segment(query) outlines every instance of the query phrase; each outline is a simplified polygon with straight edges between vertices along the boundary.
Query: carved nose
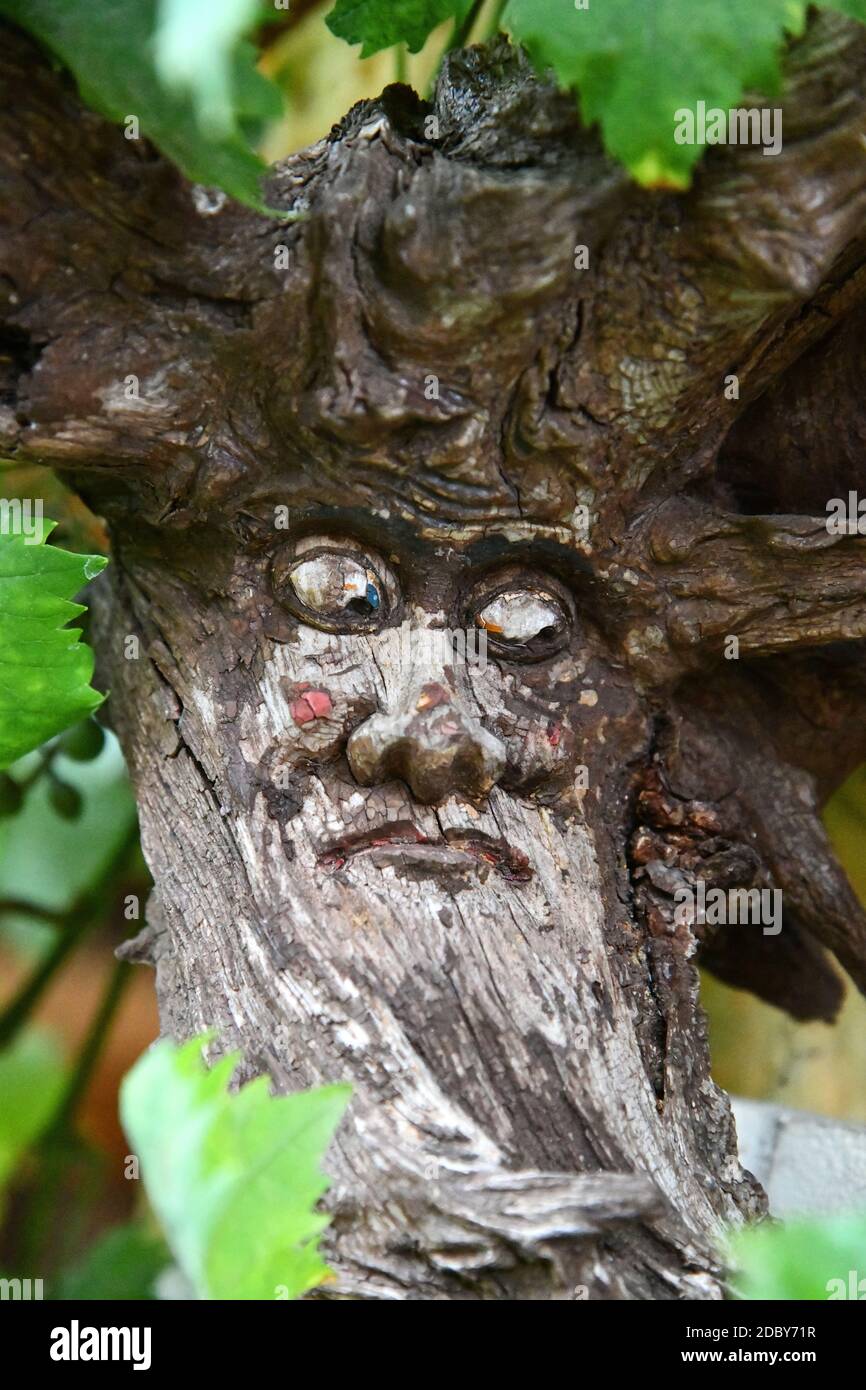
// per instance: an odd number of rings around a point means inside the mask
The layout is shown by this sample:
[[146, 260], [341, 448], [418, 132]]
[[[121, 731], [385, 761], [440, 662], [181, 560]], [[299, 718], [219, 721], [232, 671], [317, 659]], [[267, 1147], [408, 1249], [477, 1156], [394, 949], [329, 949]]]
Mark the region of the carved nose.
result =
[[435, 681], [417, 689], [405, 706], [393, 713], [376, 713], [351, 734], [346, 751], [355, 780], [367, 786], [395, 778], [403, 778], [419, 801], [431, 804], [459, 791], [475, 797], [486, 794], [504, 772], [506, 757], [503, 743], [460, 707], [454, 693]]

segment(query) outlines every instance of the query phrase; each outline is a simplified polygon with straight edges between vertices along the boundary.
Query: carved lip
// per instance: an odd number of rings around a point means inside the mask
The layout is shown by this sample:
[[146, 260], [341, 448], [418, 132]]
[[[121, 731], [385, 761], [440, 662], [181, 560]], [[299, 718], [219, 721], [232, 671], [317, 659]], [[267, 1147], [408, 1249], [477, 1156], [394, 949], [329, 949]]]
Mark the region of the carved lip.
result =
[[471, 829], [448, 828], [441, 837], [426, 837], [411, 821], [393, 821], [373, 829], [345, 837], [332, 843], [318, 857], [319, 867], [335, 872], [360, 855], [369, 855], [384, 868], [387, 864], [400, 865], [434, 876], [443, 876], [473, 866], [484, 879], [491, 870], [508, 882], [522, 883], [530, 880], [534, 874], [526, 855], [502, 840]]

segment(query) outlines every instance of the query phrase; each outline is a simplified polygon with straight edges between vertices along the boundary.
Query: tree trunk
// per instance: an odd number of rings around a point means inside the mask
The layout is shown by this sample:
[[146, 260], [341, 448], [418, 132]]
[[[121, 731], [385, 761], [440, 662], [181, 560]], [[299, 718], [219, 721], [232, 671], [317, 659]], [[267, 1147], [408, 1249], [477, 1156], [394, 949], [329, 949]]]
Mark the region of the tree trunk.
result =
[[[824, 948], [866, 986], [866, 921], [829, 849], [817, 814], [822, 800], [865, 755], [866, 539], [827, 532], [826, 501], [866, 483], [862, 393], [866, 172], [862, 149], [866, 44], [860, 27], [826, 14], [788, 57], [783, 154], [714, 151], [688, 196], [636, 190], [577, 122], [572, 101], [539, 82], [505, 41], [450, 57], [430, 107], [400, 85], [354, 109], [328, 138], [275, 170], [267, 198], [291, 218], [269, 221], [186, 183], [150, 149], [82, 109], [70, 85], [14, 30], [1, 63], [12, 100], [0, 123], [4, 452], [61, 469], [110, 526], [114, 560], [95, 606], [99, 666], [139, 800], [144, 849], [156, 885], [133, 957], [154, 963], [164, 1031], [179, 1038], [215, 1028], [220, 1050], [243, 1049], [243, 1077], [268, 1072], [278, 1091], [348, 1079], [354, 1098], [330, 1154], [329, 1298], [719, 1298], [724, 1276], [716, 1243], [725, 1226], [763, 1213], [763, 1192], [740, 1166], [728, 1100], [711, 1080], [696, 961], [802, 1018], [833, 1018], [844, 988]], [[711, 925], [677, 909], [679, 892], [780, 889], [783, 925]], [[487, 638], [485, 653], [442, 641], [443, 630]]]

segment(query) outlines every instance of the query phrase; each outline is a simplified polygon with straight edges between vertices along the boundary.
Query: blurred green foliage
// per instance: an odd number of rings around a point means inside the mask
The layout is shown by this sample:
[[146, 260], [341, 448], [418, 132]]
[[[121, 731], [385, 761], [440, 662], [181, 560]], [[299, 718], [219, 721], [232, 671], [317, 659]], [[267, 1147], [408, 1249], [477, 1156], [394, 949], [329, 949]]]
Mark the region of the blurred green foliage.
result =
[[262, 1075], [233, 1093], [227, 1089], [240, 1059], [237, 1054], [223, 1057], [209, 1070], [202, 1059], [206, 1036], [181, 1046], [162, 1039], [142, 1057], [125, 1080], [121, 1092], [121, 1114], [153, 1206], [180, 1268], [200, 1298], [236, 1299], [295, 1298], [320, 1283], [329, 1274], [317, 1251], [318, 1237], [330, 1220], [314, 1207], [329, 1185], [319, 1166], [351, 1092], [348, 1086], [333, 1086], [277, 1097], [270, 1095], [270, 1079]]
[[82, 1258], [62, 1271], [50, 1292], [50, 1297], [59, 1301], [76, 1300], [150, 1300], [155, 1298], [157, 1279], [171, 1265], [171, 1254], [160, 1235], [150, 1230], [144, 1220], [111, 1229], [98, 1239]]
[[734, 1271], [734, 1290], [743, 1299], [812, 1300], [866, 1299], [866, 1215], [859, 1213], [804, 1221], [788, 1221], [783, 1225], [768, 1223], [738, 1232], [730, 1241], [729, 1262]]
[[[42, 954], [56, 939], [57, 926], [51, 926], [59, 914], [68, 913], [83, 893], [100, 882], [122, 844], [135, 827], [136, 809], [120, 748], [113, 734], [105, 734], [101, 752], [89, 763], [68, 758], [61, 739], [19, 761], [8, 774], [22, 789], [21, 807], [14, 816], [0, 816], [0, 903], [5, 905], [0, 921], [0, 941], [7, 940], [31, 958]], [[73, 819], [58, 813], [51, 794], [57, 780], [75, 789], [81, 801], [81, 812]], [[53, 778], [43, 775], [49, 754]], [[26, 913], [16, 908], [15, 904], [27, 905]]]
[[66, 1070], [59, 1050], [50, 1037], [32, 1030], [23, 1033], [8, 1047], [0, 1052], [0, 1201], [5, 1188], [26, 1151], [38, 1139], [51, 1117], [61, 1094]]

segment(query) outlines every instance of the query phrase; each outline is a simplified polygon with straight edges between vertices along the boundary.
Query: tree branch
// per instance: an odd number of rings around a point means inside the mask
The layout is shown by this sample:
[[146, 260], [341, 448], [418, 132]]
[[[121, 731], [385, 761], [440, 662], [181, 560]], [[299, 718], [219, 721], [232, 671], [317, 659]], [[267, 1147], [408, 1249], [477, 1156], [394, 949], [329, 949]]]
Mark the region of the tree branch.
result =
[[[751, 516], [720, 512], [693, 499], [680, 498], [652, 512], [638, 532], [637, 547], [652, 561], [657, 591], [657, 614], [670, 650], [683, 668], [715, 657], [759, 656], [866, 637], [866, 537], [830, 534], [826, 518]], [[656, 654], [638, 651], [638, 657], [661, 669], [668, 657], [662, 649]], [[739, 647], [724, 649], [731, 637], [735, 637]]]

